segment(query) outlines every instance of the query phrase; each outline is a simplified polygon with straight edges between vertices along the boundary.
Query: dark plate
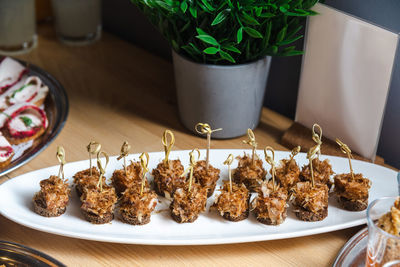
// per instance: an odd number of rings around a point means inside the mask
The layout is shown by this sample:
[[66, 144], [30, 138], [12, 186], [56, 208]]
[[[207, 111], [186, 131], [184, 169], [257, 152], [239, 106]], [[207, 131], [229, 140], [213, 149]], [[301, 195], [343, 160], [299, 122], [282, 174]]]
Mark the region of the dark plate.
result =
[[49, 126], [43, 135], [35, 140], [32, 146], [25, 151], [19, 158], [13, 158], [10, 164], [4, 168], [0, 170], [0, 176], [4, 175], [24, 165], [34, 158], [48, 146], [60, 132], [64, 125], [68, 115], [69, 107], [68, 98], [65, 90], [61, 84], [51, 75], [37, 66], [18, 60], [22, 64], [29, 67], [28, 75], [37, 75], [49, 88], [49, 93], [45, 101], [45, 109], [49, 122]]
[[65, 266], [65, 265], [45, 254], [41, 252], [22, 245], [11, 242], [4, 241], [0, 241], [0, 265], [11, 266], [19, 266], [23, 267], [34, 266], [40, 267], [57, 266]]

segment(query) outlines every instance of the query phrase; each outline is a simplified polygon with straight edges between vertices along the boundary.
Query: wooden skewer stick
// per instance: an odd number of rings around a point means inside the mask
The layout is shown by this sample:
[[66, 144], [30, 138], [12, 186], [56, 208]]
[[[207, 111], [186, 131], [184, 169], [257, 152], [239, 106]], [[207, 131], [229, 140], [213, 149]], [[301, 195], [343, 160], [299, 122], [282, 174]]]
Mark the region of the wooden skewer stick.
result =
[[349, 147], [340, 140], [337, 138], [336, 137], [336, 141], [338, 145], [339, 145], [342, 152], [347, 155], [349, 163], [350, 171], [353, 181], [354, 179], [354, 174], [352, 166], [351, 160], [353, 157], [351, 153], [351, 151]]
[[247, 134], [249, 139], [247, 140], [243, 140], [243, 143], [247, 144], [251, 146], [252, 146], [252, 166], [256, 165], [255, 164], [255, 152], [258, 144], [257, 143], [255, 139], [255, 136], [252, 130], [250, 128], [247, 130]]
[[206, 162], [206, 170], [208, 170], [209, 166], [209, 152], [211, 145], [211, 134], [214, 132], [223, 130], [224, 129], [220, 128], [212, 130], [209, 124], [205, 123], [197, 123], [195, 127], [196, 132], [200, 134], [207, 134], [207, 143]]
[[144, 187], [146, 180], [146, 175], [149, 170], [148, 168], [149, 160], [149, 154], [147, 152], [143, 152], [140, 156], [140, 159], [142, 171], [142, 181], [141, 186], [140, 195], [142, 195], [144, 188]]
[[87, 150], [89, 154], [90, 166], [89, 170], [90, 174], [91, 177], [92, 175], [92, 155], [94, 155], [98, 154], [101, 149], [101, 144], [95, 141], [91, 141], [87, 146]]
[[[268, 146], [267, 145], [264, 149], [265, 158], [267, 163], [271, 165], [271, 172], [273, 185], [273, 189], [274, 193], [276, 189], [275, 180], [275, 163], [274, 158], [275, 154], [274, 153], [274, 149], [272, 147]], [[272, 156], [270, 156], [269, 157], [268, 152], [271, 152]]]
[[[193, 182], [192, 183], [193, 177], [193, 170], [196, 165], [197, 161], [200, 157], [200, 152], [198, 148], [196, 148], [189, 152], [190, 160], [190, 164], [189, 166], [184, 172], [181, 176], [182, 177], [186, 176], [188, 172], [190, 172], [189, 177], [189, 192], [191, 191], [191, 187]], [[197, 160], [194, 154], [195, 150], [198, 154]]]
[[[162, 138], [162, 143], [164, 147], [165, 153], [164, 165], [167, 166], [169, 166], [169, 155], [172, 148], [175, 142], [175, 138], [173, 133], [169, 130], [165, 130], [163, 135]], [[168, 135], [170, 136], [170, 140], [168, 144]]]
[[300, 152], [301, 148], [302, 147], [298, 146], [294, 148], [293, 148], [291, 152], [290, 159], [290, 161], [293, 160], [294, 157]]
[[228, 165], [228, 173], [230, 189], [229, 192], [232, 193], [232, 182], [231, 165], [232, 163], [234, 158], [232, 154], [229, 154], [228, 158], [223, 162], [224, 165]]
[[[103, 183], [102, 178], [104, 177], [106, 169], [108, 165], [109, 161], [109, 157], [107, 153], [103, 151], [99, 151], [97, 154], [97, 165], [99, 169], [100, 174], [99, 179], [97, 186], [99, 188], [100, 186], [100, 190], [102, 193], [103, 187]], [[105, 157], [106, 161], [106, 162], [104, 166], [104, 169], [99, 156], [103, 155]]]
[[125, 176], [127, 176], [127, 171], [126, 156], [128, 155], [131, 148], [131, 147], [127, 141], [124, 141], [124, 142], [121, 148], [120, 155], [117, 159], [118, 160], [120, 160], [122, 157], [124, 160], [124, 168]]
[[61, 178], [60, 176], [62, 175], [62, 179], [64, 180], [65, 179], [64, 174], [64, 170], [63, 168], [66, 163], [65, 158], [65, 151], [63, 147], [62, 146], [58, 146], [57, 149], [56, 157], [60, 163], [60, 169], [59, 167], [58, 177]]

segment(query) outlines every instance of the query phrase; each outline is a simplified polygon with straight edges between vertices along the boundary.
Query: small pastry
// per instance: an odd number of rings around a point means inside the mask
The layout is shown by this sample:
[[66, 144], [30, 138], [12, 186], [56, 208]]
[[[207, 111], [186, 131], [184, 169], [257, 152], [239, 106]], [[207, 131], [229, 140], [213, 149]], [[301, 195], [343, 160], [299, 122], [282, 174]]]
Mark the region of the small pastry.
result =
[[275, 171], [275, 177], [277, 181], [280, 185], [282, 187], [288, 192], [289, 192], [290, 188], [294, 186], [297, 182], [300, 182], [300, 177], [299, 179], [300, 171], [299, 167], [294, 159], [294, 156], [297, 155], [300, 150], [300, 146], [299, 146], [292, 150], [292, 151], [291, 155], [289, 159], [282, 159], [277, 167]]
[[[45, 111], [32, 104], [23, 103], [21, 104], [17, 104], [12, 106], [3, 112], [2, 115], [7, 117], [3, 122], [3, 126], [5, 122], [5, 129], [4, 134], [11, 144], [18, 144], [29, 141], [29, 140], [33, 140], [44, 134], [44, 133], [48, 126], [48, 122], [47, 117]], [[0, 121], [2, 121], [1, 117]]]
[[[258, 221], [264, 224], [271, 225], [278, 225], [284, 222], [287, 216], [287, 201], [288, 197], [287, 192], [284, 188], [279, 187], [275, 182], [275, 168], [274, 151], [271, 147], [267, 146], [264, 150], [266, 160], [271, 166], [272, 180], [268, 182], [266, 181], [262, 182], [260, 189], [257, 196], [252, 203], [252, 208]], [[272, 152], [272, 156], [268, 156], [268, 152]]]
[[171, 216], [176, 222], [181, 223], [190, 223], [195, 221], [198, 217], [200, 213], [206, 211], [207, 193], [207, 188], [203, 187], [198, 184], [193, 182], [193, 170], [196, 163], [193, 153], [196, 151], [198, 152], [198, 156], [200, 156], [200, 152], [197, 148], [189, 153], [190, 155], [190, 166], [188, 170], [190, 171], [189, 182], [183, 188], [179, 188], [174, 192], [173, 200], [170, 205]]
[[[318, 144], [311, 148], [309, 153], [317, 155], [310, 160], [308, 165], [304, 165], [300, 174], [300, 179], [303, 181], [311, 181], [313, 178], [313, 182], [317, 183], [326, 184], [330, 190], [333, 183], [330, 178], [331, 175], [334, 174], [332, 167], [328, 159], [323, 160], [325, 161], [320, 161], [319, 157], [321, 153], [322, 137], [322, 129], [318, 124], [314, 124], [312, 130], [312, 139]], [[315, 132], [315, 128], [319, 129], [319, 135]]]
[[4, 168], [5, 167], [10, 164], [14, 155], [14, 151], [12, 147], [5, 137], [0, 133], [0, 169]]
[[235, 222], [243, 220], [248, 218], [249, 212], [249, 206], [250, 196], [249, 191], [243, 184], [239, 185], [232, 183], [231, 174], [231, 170], [230, 166], [233, 160], [233, 155], [229, 154], [228, 159], [223, 163], [228, 165], [229, 180], [224, 182], [223, 186], [221, 189], [221, 194], [216, 197], [215, 202], [212, 207], [217, 209], [217, 210], [224, 219]]
[[328, 216], [328, 192], [329, 190], [326, 184], [316, 184], [312, 187], [312, 183], [307, 181], [308, 182], [300, 182], [295, 185], [292, 189], [292, 193], [294, 209], [295, 214], [300, 220], [307, 221], [320, 221], [324, 219]]
[[[34, 195], [33, 200], [34, 211], [38, 214], [42, 216], [49, 217], [56, 217], [64, 214], [69, 201], [70, 189], [68, 184], [64, 177], [63, 165], [65, 164], [65, 153], [63, 147], [58, 147], [57, 152], [57, 157], [60, 162], [60, 168], [58, 176], [51, 176], [47, 179], [40, 181], [41, 190]], [[62, 174], [62, 179], [60, 178], [60, 174]]]
[[140, 188], [136, 186], [131, 187], [125, 190], [121, 198], [119, 211], [120, 210], [122, 221], [134, 225], [143, 225], [149, 223], [150, 221], [151, 214], [154, 210], [157, 204], [157, 194], [153, 191], [149, 190], [149, 188], [144, 186], [146, 178], [145, 176], [148, 171], [148, 161], [149, 157], [147, 153], [143, 153], [140, 157], [141, 161], [141, 165], [143, 170], [143, 176]]
[[207, 196], [208, 197], [212, 196], [214, 192], [220, 174], [220, 170], [212, 166], [209, 162], [209, 153], [211, 145], [211, 133], [222, 130], [221, 128], [212, 130], [209, 124], [205, 123], [199, 123], [195, 126], [195, 130], [200, 134], [207, 134], [207, 141], [206, 160], [202, 160], [198, 161], [193, 171], [193, 175], [196, 182], [198, 182], [201, 186], [206, 187], [208, 191]]
[[[76, 191], [79, 197], [81, 196], [84, 191], [85, 188], [89, 187], [93, 187], [97, 186], [100, 175], [99, 171], [96, 167], [92, 166], [92, 159], [91, 157], [99, 152], [101, 148], [101, 144], [95, 141], [91, 141], [87, 146], [87, 150], [89, 154], [89, 168], [78, 172], [73, 176], [73, 183], [74, 181]], [[102, 183], [105, 184], [105, 178], [103, 175], [102, 179]]]
[[18, 82], [28, 70], [27, 68], [26, 68], [21, 64], [17, 61], [9, 57], [3, 57], [5, 58], [0, 58], [0, 94], [4, 93], [6, 91], [12, 86]]
[[[169, 160], [169, 155], [175, 140], [173, 133], [169, 130], [167, 130], [163, 133], [162, 142], [164, 146], [165, 152], [165, 159], [157, 165], [156, 169], [153, 169], [152, 174], [154, 177], [154, 182], [155, 190], [158, 195], [163, 196], [172, 197], [176, 189], [184, 186], [186, 179], [182, 175], [184, 171], [184, 168], [179, 159], [173, 160]], [[170, 135], [170, 142], [168, 145], [167, 136]]]
[[[103, 183], [103, 177], [105, 173], [105, 168], [107, 167], [109, 159], [107, 153], [100, 151], [97, 155], [97, 161], [98, 167], [100, 171], [100, 175], [98, 180], [98, 184], [94, 186], [85, 187], [83, 193], [80, 198], [82, 203], [81, 207], [81, 211], [86, 220], [94, 224], [102, 224], [107, 223], [113, 220], [114, 216], [113, 212], [117, 201], [117, 197], [114, 188]], [[99, 158], [102, 153], [106, 157], [106, 162], [104, 169]]]
[[247, 132], [248, 134], [249, 140], [243, 141], [243, 142], [252, 146], [252, 157], [247, 156], [245, 153], [243, 157], [237, 157], [239, 160], [238, 167], [234, 170], [233, 179], [235, 183], [240, 184], [244, 184], [250, 192], [256, 192], [259, 188], [262, 181], [264, 180], [266, 173], [265, 169], [263, 167], [263, 163], [261, 159], [259, 159], [257, 154], [255, 153], [257, 145], [253, 131], [249, 128]]
[[361, 211], [366, 209], [368, 205], [368, 199], [369, 193], [368, 191], [371, 186], [371, 182], [368, 178], [364, 178], [362, 174], [354, 174], [351, 163], [352, 156], [349, 147], [338, 139], [335, 140], [340, 146], [343, 153], [347, 154], [349, 162], [350, 169], [350, 173], [339, 174], [334, 177], [334, 191], [337, 197], [338, 201], [344, 209], [352, 211]]

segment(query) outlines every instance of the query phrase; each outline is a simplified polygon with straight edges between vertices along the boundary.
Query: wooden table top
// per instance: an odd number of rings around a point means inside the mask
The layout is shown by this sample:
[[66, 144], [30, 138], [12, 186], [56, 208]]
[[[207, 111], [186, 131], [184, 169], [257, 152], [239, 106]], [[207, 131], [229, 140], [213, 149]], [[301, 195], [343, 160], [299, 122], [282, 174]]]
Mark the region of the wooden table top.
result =
[[[126, 140], [133, 146], [133, 153], [157, 151], [162, 151], [160, 138], [164, 130], [168, 128], [174, 131], [176, 139], [175, 149], [190, 149], [204, 146], [204, 139], [194, 136], [180, 124], [178, 116], [174, 90], [173, 70], [171, 63], [164, 60], [117, 38], [104, 32], [102, 40], [93, 45], [84, 47], [71, 47], [62, 45], [57, 41], [53, 28], [49, 25], [42, 25], [38, 27], [39, 45], [32, 53], [17, 57], [37, 65], [55, 76], [66, 88], [70, 102], [70, 113], [65, 127], [53, 143], [37, 157], [26, 165], [2, 178], [2, 181], [36, 169], [56, 165], [55, 153], [57, 145], [64, 145], [68, 162], [86, 159], [85, 147], [89, 141], [94, 139], [102, 143], [104, 149], [112, 155], [118, 154], [122, 142]], [[41, 251], [55, 258], [69, 266], [91, 266], [95, 265], [114, 266], [138, 265], [143, 266], [172, 266], [181, 265], [208, 266], [215, 265], [240, 266], [244, 265], [263, 266], [326, 266], [331, 265], [340, 249], [350, 237], [356, 233], [361, 227], [305, 237], [271, 241], [237, 244], [205, 246], [154, 246], [115, 244], [81, 240], [40, 232], [20, 225], [0, 216], [0, 239], [20, 243]], [[264, 107], [260, 124], [254, 132], [260, 146], [270, 145], [278, 150], [287, 150], [278, 143], [283, 132], [290, 127], [292, 121]], [[240, 138], [228, 140], [213, 140], [213, 148], [244, 148]]]

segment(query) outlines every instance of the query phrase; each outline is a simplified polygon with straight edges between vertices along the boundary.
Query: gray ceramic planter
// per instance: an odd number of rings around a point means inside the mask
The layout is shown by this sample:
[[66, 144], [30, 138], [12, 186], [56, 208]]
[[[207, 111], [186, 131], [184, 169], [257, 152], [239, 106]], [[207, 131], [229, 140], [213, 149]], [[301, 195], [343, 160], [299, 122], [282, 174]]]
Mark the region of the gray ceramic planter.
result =
[[205, 122], [210, 124], [213, 129], [218, 128], [223, 128], [223, 131], [213, 132], [213, 138], [232, 138], [246, 134], [248, 128], [254, 129], [258, 124], [264, 97], [266, 84], [270, 67], [271, 57], [267, 57], [251, 63], [231, 66], [227, 66], [200, 64], [191, 61], [173, 52], [173, 59], [179, 111], [180, 117], [183, 124], [190, 130], [194, 132], [194, 126], [199, 122]]

